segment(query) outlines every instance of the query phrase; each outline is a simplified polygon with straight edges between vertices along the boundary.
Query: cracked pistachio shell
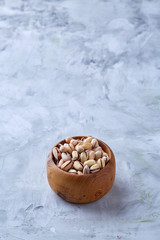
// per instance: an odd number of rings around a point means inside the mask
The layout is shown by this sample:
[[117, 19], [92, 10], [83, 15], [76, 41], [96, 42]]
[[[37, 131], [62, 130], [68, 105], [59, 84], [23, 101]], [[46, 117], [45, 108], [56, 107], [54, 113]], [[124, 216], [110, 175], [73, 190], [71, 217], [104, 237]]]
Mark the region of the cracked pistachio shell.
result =
[[64, 146], [66, 148], [67, 152], [71, 154], [72, 152], [72, 150], [70, 146], [68, 145], [70, 144], [65, 143]]
[[80, 153], [84, 151], [84, 147], [81, 145], [76, 145], [76, 147], [75, 147], [78, 152]]
[[73, 163], [71, 160], [67, 160], [69, 161], [65, 161], [61, 166], [61, 169], [65, 171], [67, 171], [72, 167]]
[[73, 139], [69, 142], [72, 144], [74, 145], [72, 146], [76, 146], [78, 144], [78, 140]]
[[93, 138], [95, 139], [92, 139], [91, 143], [93, 147], [94, 149], [94, 147], [98, 147], [99, 145], [97, 139]]
[[83, 168], [82, 164], [78, 161], [75, 161], [73, 164], [73, 166], [76, 170], [81, 171]]
[[88, 165], [85, 165], [83, 169], [83, 174], [89, 174], [90, 173], [90, 169], [89, 169]]
[[69, 153], [62, 153], [62, 158], [64, 161], [71, 160], [71, 157]]

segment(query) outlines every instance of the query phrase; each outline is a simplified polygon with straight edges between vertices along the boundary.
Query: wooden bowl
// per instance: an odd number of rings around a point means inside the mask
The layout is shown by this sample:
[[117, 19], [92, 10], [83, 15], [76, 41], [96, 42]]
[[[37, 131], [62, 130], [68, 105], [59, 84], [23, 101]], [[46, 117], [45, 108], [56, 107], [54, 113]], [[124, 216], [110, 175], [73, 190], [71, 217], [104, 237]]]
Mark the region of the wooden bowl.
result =
[[[110, 160], [107, 165], [103, 169], [98, 172], [89, 174], [80, 175], [76, 174], [72, 174], [64, 171], [57, 167], [57, 166], [54, 162], [52, 150], [53, 148], [51, 149], [47, 158], [47, 176], [49, 184], [53, 191], [59, 196], [65, 200], [69, 202], [76, 203], [89, 203], [97, 200], [104, 196], [111, 188], [113, 185], [115, 177], [115, 158], [113, 153], [109, 146], [101, 140], [97, 139], [100, 145], [104, 151], [108, 153]], [[55, 145], [56, 147], [59, 143], [64, 144], [66, 140], [61, 141]], [[77, 136], [73, 139], [79, 139], [84, 136]]]

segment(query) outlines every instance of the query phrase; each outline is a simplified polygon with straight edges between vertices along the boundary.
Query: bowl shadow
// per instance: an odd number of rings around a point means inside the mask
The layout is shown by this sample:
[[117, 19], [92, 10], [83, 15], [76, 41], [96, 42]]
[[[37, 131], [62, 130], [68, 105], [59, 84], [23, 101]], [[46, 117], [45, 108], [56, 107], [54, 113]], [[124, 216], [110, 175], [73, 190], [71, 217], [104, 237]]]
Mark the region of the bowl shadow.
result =
[[111, 190], [104, 196], [100, 199], [94, 202], [85, 204], [81, 204], [69, 203], [75, 207], [76, 206], [81, 209], [81, 211], [85, 212], [85, 216], [87, 213], [88, 217], [92, 217], [94, 215], [99, 215], [99, 218], [101, 214], [104, 215], [115, 215], [113, 216], [119, 215], [119, 214], [124, 207], [126, 203], [128, 194], [130, 190], [129, 189], [125, 183], [124, 181], [123, 184], [121, 180], [121, 182], [116, 178], [115, 182]]

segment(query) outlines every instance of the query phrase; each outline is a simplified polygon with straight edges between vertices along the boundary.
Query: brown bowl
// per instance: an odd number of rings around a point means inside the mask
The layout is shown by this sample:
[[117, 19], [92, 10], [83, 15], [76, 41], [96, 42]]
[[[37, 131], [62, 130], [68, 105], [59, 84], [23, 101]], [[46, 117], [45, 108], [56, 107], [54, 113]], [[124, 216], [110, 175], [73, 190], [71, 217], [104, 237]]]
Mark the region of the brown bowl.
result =
[[[59, 196], [65, 200], [69, 202], [76, 203], [87, 203], [95, 201], [99, 199], [105, 195], [109, 191], [113, 185], [115, 177], [115, 158], [113, 153], [109, 146], [101, 140], [97, 139], [100, 145], [104, 151], [108, 153], [110, 160], [106, 166], [101, 170], [99, 172], [88, 174], [81, 175], [68, 173], [58, 168], [54, 161], [53, 156], [52, 149], [51, 149], [47, 158], [47, 176], [49, 184], [53, 191]], [[61, 144], [65, 144], [65, 140], [60, 141], [62, 142], [57, 143], [54, 147], [61, 143]], [[84, 136], [75, 136], [74, 139], [79, 139]]]

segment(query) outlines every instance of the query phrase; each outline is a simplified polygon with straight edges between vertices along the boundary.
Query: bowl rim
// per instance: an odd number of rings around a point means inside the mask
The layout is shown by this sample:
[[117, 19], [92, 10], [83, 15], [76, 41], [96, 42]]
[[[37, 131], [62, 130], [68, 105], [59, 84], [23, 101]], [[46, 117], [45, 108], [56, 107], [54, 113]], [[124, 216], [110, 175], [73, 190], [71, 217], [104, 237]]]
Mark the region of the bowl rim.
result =
[[[72, 174], [66, 171], [64, 171], [58, 167], [55, 163], [53, 159], [53, 151], [52, 153], [53, 148], [58, 146], [62, 142], [66, 140], [64, 139], [60, 141], [52, 147], [48, 155], [47, 160], [47, 164], [49, 161], [53, 168], [56, 168], [56, 170], [63, 174], [67, 176], [69, 176], [77, 178], [93, 176], [94, 177], [100, 174], [108, 167], [112, 164], [113, 161], [115, 164], [115, 158], [112, 150], [106, 143], [99, 139], [95, 137], [92, 137], [98, 140], [101, 144], [106, 146], [107, 147], [110, 159], [106, 166], [102, 169], [99, 171], [94, 173], [84, 174], [78, 175], [80, 174]], [[76, 139], [84, 137], [89, 137], [87, 136], [74, 136], [70, 138], [74, 138]]]

